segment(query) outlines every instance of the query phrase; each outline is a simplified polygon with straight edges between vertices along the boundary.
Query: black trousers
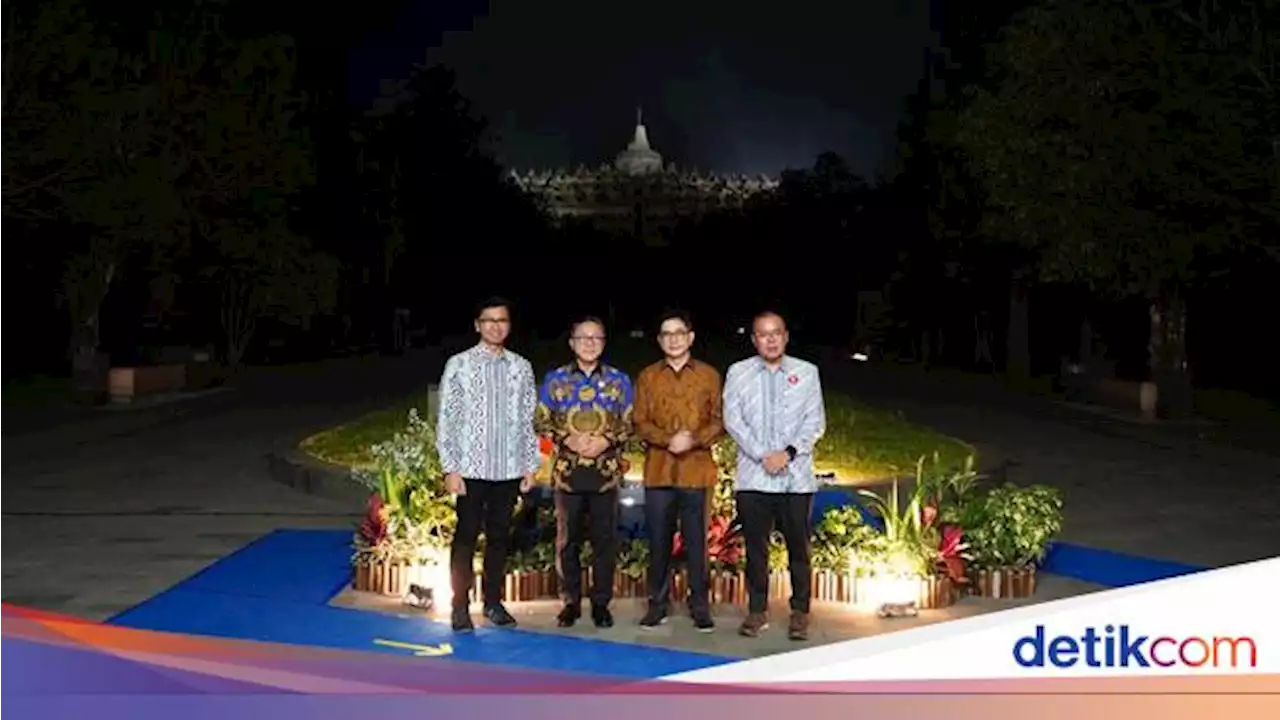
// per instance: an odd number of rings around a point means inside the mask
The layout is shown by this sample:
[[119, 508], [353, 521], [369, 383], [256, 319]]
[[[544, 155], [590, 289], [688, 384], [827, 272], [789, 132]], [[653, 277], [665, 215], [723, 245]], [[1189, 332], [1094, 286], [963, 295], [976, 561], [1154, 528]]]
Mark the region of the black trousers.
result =
[[650, 548], [650, 563], [648, 571], [648, 593], [651, 606], [669, 607], [671, 592], [673, 538], [678, 524], [682, 536], [685, 552], [689, 594], [689, 607], [691, 611], [708, 610], [709, 563], [708, 559], [706, 509], [707, 491], [703, 489], [659, 487], [645, 489], [645, 510]]
[[465, 479], [466, 493], [456, 498], [457, 523], [451, 550], [451, 576], [454, 607], [466, 607], [474, 584], [474, 561], [479, 534], [482, 530], [486, 539], [483, 565], [482, 596], [485, 607], [501, 603], [514, 508], [519, 496], [520, 480], [492, 481]]
[[608, 607], [613, 595], [613, 582], [617, 560], [617, 529], [618, 493], [615, 489], [604, 493], [592, 492], [573, 493], [557, 490], [555, 495], [557, 526], [557, 568], [564, 601], [568, 604], [580, 604], [583, 596], [583, 573], [581, 554], [584, 541], [589, 539], [592, 547], [592, 585], [590, 599], [593, 606]]
[[749, 596], [749, 612], [760, 613], [768, 611], [768, 551], [770, 535], [775, 527], [782, 533], [786, 544], [792, 589], [790, 606], [793, 611], [808, 613], [810, 609], [812, 573], [811, 564], [811, 518], [814, 494], [770, 493], [743, 491], [736, 493], [736, 502], [745, 542], [747, 567], [746, 571]]

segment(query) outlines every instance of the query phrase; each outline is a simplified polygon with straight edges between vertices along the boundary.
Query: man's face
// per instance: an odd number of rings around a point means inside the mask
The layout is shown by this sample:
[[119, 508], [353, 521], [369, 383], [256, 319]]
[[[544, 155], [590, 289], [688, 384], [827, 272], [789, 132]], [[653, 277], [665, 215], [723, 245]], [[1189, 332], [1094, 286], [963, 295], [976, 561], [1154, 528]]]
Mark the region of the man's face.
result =
[[484, 309], [475, 322], [475, 328], [485, 343], [490, 345], [499, 346], [503, 345], [510, 332], [510, 319], [508, 310], [504, 306]]
[[785, 323], [781, 318], [775, 315], [766, 315], [754, 321], [752, 341], [760, 357], [769, 362], [777, 362], [785, 353], [789, 339]]
[[688, 353], [694, 338], [694, 333], [678, 318], [666, 319], [661, 325], [658, 334], [659, 344], [666, 357], [674, 359], [682, 357]]
[[589, 365], [597, 362], [602, 355], [606, 340], [604, 328], [595, 322], [585, 322], [578, 325], [573, 331], [570, 338], [570, 346], [576, 358], [580, 363]]

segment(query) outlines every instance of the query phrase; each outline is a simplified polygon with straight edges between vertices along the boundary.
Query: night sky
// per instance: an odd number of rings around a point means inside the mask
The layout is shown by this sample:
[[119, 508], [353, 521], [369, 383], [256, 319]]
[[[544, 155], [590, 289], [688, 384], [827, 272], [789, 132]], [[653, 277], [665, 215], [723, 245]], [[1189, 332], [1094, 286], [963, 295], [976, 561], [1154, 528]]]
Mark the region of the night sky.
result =
[[378, 79], [403, 76], [412, 62], [441, 62], [457, 69], [460, 88], [491, 121], [498, 136], [499, 158], [514, 167], [594, 166], [611, 159], [630, 139], [637, 105], [642, 105], [652, 144], [670, 162], [706, 170], [775, 174], [786, 167], [809, 167], [817, 154], [830, 148], [846, 156], [856, 171], [871, 177], [892, 151], [894, 127], [923, 70], [923, 48], [929, 43], [927, 0], [795, 0], [775, 5], [707, 0], [649, 0], [640, 4], [583, 0], [504, 0], [447, 11], [426, 0], [412, 0], [391, 33], [372, 38], [351, 57], [352, 101], [365, 103], [377, 89]]

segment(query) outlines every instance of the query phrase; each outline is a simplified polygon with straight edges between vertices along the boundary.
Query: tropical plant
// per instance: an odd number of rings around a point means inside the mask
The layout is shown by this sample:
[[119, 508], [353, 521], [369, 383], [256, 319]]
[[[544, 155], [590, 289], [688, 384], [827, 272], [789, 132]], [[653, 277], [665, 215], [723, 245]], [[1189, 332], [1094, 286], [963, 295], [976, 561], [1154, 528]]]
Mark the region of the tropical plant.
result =
[[943, 464], [939, 455], [935, 452], [931, 468], [926, 471], [923, 456], [917, 461], [916, 482], [922, 488], [921, 492], [926, 507], [932, 506], [940, 513], [942, 522], [954, 525], [954, 514], [957, 508], [962, 507], [973, 495], [986, 476], [974, 470], [975, 460], [972, 455], [968, 456], [960, 468], [949, 471]]
[[[744, 554], [741, 534], [732, 527], [730, 518], [721, 515], [713, 515], [707, 529], [706, 548], [711, 569], [735, 569], [740, 567], [744, 559]], [[684, 558], [686, 550], [682, 532], [676, 532], [673, 543], [673, 557]]]
[[442, 473], [434, 449], [434, 433], [429, 424], [422, 420], [416, 408], [409, 411], [407, 428], [370, 450], [375, 462], [372, 470], [359, 471], [356, 475], [358, 480], [373, 490], [366, 515], [355, 535], [356, 559], [427, 564], [438, 561], [443, 551], [451, 542], [456, 523], [453, 497], [445, 491]]
[[648, 569], [650, 554], [648, 542], [638, 537], [622, 542], [618, 555], [617, 564], [618, 571], [625, 576], [634, 579], [638, 579], [644, 576]]
[[854, 558], [866, 556], [879, 540], [879, 534], [865, 522], [861, 510], [855, 504], [828, 509], [814, 529], [813, 546], [813, 565], [816, 569], [842, 573], [851, 569]]
[[975, 564], [986, 568], [1023, 567], [1040, 562], [1046, 554], [1050, 540], [1061, 530], [1063, 502], [1061, 492], [1055, 488], [1043, 485], [1020, 487], [1010, 483], [994, 488], [976, 503], [970, 511], [973, 524], [965, 528], [972, 545]]

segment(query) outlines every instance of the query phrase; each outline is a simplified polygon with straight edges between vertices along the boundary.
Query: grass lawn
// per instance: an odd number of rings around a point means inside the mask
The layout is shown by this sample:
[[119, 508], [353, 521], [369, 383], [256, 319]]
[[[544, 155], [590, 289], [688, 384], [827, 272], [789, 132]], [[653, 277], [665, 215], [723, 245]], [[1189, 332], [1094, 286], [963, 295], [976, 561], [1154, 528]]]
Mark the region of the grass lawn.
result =
[[[819, 472], [834, 472], [840, 484], [859, 484], [913, 472], [917, 458], [937, 453], [945, 466], [958, 467], [968, 455], [977, 453], [968, 444], [923, 426], [912, 424], [893, 411], [866, 406], [844, 395], [829, 393], [826, 399], [829, 426], [817, 449], [816, 460]], [[405, 427], [408, 408], [417, 407], [427, 421], [435, 420], [426, 415], [427, 395], [425, 391], [393, 407], [373, 412], [340, 426], [323, 431], [303, 441], [300, 448], [317, 459], [334, 464], [354, 468], [369, 467], [373, 461], [368, 448]], [[628, 363], [620, 359], [615, 362], [628, 371], [638, 370], [643, 361]], [[643, 457], [631, 456], [633, 469], [640, 469]], [[540, 371], [545, 369], [535, 356], [535, 367]]]
[[976, 450], [966, 443], [925, 426], [913, 424], [894, 411], [864, 405], [846, 395], [829, 392], [825, 399], [827, 414], [827, 428], [815, 451], [815, 463], [819, 472], [834, 472], [840, 484], [862, 484], [895, 476], [912, 474], [918, 459], [924, 455], [930, 463], [935, 452], [944, 467], [959, 467], [969, 455], [976, 455]]
[[427, 414], [428, 392], [424, 390], [411, 396], [394, 406], [371, 412], [344, 424], [327, 429], [309, 437], [300, 443], [299, 448], [309, 455], [324, 462], [354, 469], [371, 468], [373, 459], [370, 450], [373, 445], [384, 441], [407, 427], [409, 410], [416, 407], [424, 420], [434, 423], [434, 419]]
[[67, 403], [73, 398], [74, 392], [72, 381], [68, 378], [63, 378], [44, 376], [35, 376], [21, 380], [6, 381], [3, 386], [2, 396], [3, 407], [7, 409], [23, 410]]

